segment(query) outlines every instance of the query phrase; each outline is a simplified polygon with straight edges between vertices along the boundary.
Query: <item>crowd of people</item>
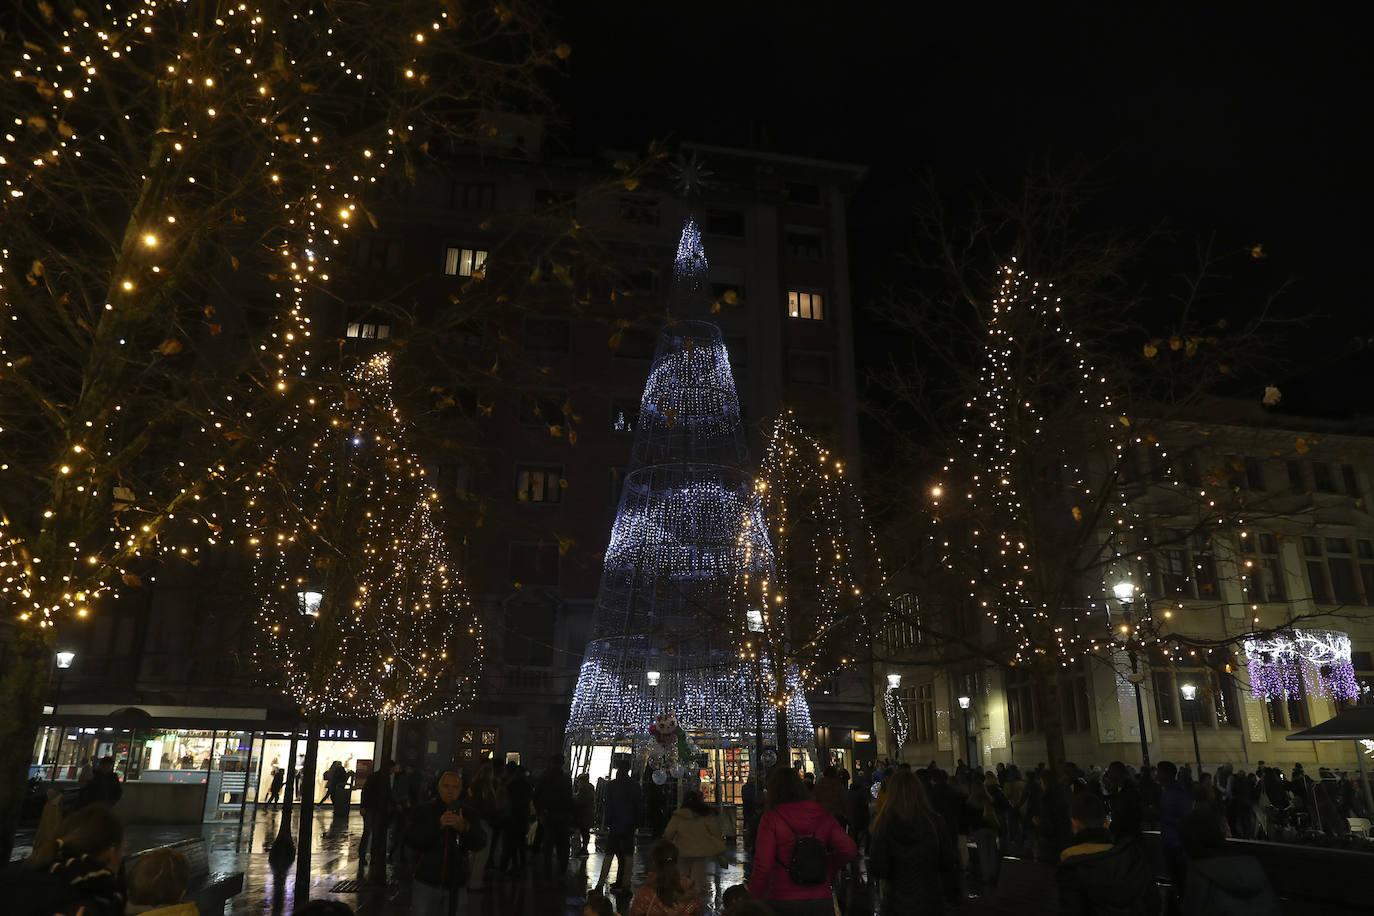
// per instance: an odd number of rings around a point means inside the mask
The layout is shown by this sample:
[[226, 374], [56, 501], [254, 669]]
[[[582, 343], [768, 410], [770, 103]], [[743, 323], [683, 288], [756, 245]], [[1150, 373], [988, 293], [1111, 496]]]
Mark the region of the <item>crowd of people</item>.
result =
[[[1051, 869], [1059, 913], [1157, 914], [1278, 913], [1277, 899], [1256, 859], [1227, 848], [1227, 837], [1285, 839], [1297, 830], [1338, 836], [1349, 831], [1349, 818], [1369, 816], [1364, 788], [1344, 773], [1321, 769], [1314, 780], [1298, 764], [1289, 775], [1261, 763], [1252, 773], [1228, 766], [1197, 774], [1166, 761], [1140, 770], [1115, 762], [1105, 768], [1066, 766], [1057, 778], [1043, 764], [1025, 771], [1012, 763], [985, 770], [958, 763], [952, 770], [904, 763], [825, 768], [819, 776], [783, 766], [747, 781], [742, 790], [747, 882], [723, 890], [721, 912], [730, 916], [835, 916], [841, 882], [866, 888], [865, 904], [884, 916], [939, 912], [969, 897], [995, 893], [1006, 855]], [[594, 828], [604, 857], [586, 898], [585, 916], [615, 914], [615, 900], [629, 901], [627, 916], [703, 916], [709, 896], [708, 866], [728, 855], [720, 811], [685, 783], [669, 795], [622, 762], [613, 779], [575, 778], [556, 757], [533, 780], [521, 764], [484, 761], [471, 773], [449, 768], [433, 779], [387, 760], [362, 784], [359, 862], [411, 877], [410, 904], [414, 916], [452, 916], [458, 901], [483, 892], [491, 881], [512, 879], [565, 889], [570, 859], [591, 853]], [[4, 891], [11, 911], [24, 916], [196, 915], [186, 896], [186, 864], [174, 850], [151, 850], [125, 870], [123, 826], [112, 807], [119, 799], [119, 782], [104, 759], [93, 766], [73, 811], [63, 816], [60, 796], [45, 810], [32, 857]], [[648, 873], [637, 887], [631, 885], [636, 847], [646, 829], [654, 837]], [[654, 806], [681, 798], [675, 809], [655, 818]]]

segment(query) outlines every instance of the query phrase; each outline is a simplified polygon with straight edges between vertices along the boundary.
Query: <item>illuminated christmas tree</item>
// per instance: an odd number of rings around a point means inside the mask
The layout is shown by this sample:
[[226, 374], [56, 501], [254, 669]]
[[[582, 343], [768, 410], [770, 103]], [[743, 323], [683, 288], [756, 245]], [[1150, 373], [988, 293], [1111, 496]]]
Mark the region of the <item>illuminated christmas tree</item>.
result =
[[[774, 698], [768, 674], [740, 656], [731, 631], [716, 624], [737, 580], [746, 573], [758, 579], [771, 579], [773, 555], [752, 476], [744, 466], [747, 453], [729, 359], [718, 327], [705, 321], [674, 321], [663, 328], [641, 402], [632, 455], [605, 558], [592, 635], [572, 701], [567, 737], [580, 754], [607, 745], [654, 750], [648, 730], [660, 714], [671, 714], [699, 747], [751, 742], [762, 719], [765, 732], [774, 732], [774, 717], [761, 712]], [[694, 218], [686, 220], [676, 260], [670, 311], [705, 305], [707, 259]], [[781, 702], [789, 704], [788, 728], [797, 744], [811, 735], [809, 712], [795, 675]]]
[[450, 560], [445, 539], [431, 517], [437, 496], [429, 487], [419, 460], [407, 445], [408, 431], [390, 393], [390, 355], [381, 353], [363, 363], [338, 398], [322, 387], [272, 440], [278, 443], [258, 476], [258, 493], [250, 502], [250, 512], [258, 509], [254, 572], [265, 597], [260, 611], [258, 669], [275, 676], [306, 715], [340, 712], [404, 718], [445, 713], [471, 700], [481, 660], [481, 631]]
[[829, 449], [805, 433], [789, 409], [775, 420], [755, 487], [772, 554], [768, 577], [746, 568], [736, 582], [724, 625], [734, 628], [745, 658], [760, 661], [763, 672], [788, 672], [788, 677], [769, 677], [766, 694], [784, 717], [790, 712], [787, 702], [799, 682], [805, 689], [814, 687], [865, 652], [874, 600], [883, 600], [884, 573], [858, 492], [847, 475], [845, 465]]
[[1002, 269], [1000, 286], [990, 303], [978, 365], [977, 389], [969, 396], [956, 447], [929, 496], [935, 509], [936, 547], [948, 568], [962, 578], [968, 601], [986, 623], [988, 655], [1003, 664], [1028, 670], [1044, 694], [1042, 724], [1051, 768], [1062, 769], [1065, 759], [1059, 690], [1061, 672], [1090, 652], [1113, 649], [1113, 639], [1157, 642], [1149, 602], [1142, 602], [1131, 625], [1110, 629], [1104, 600], [1149, 544], [1124, 469], [1129, 448], [1141, 447], [1162, 453], [1154, 439], [1139, 433], [1114, 399], [1109, 379], [1097, 368], [1065, 318], [1055, 290], [1012, 266]]
[[[259, 671], [294, 700], [308, 729], [302, 784], [314, 785], [319, 730], [308, 725], [322, 713], [343, 713], [399, 719], [447, 712], [472, 701], [482, 658], [481, 630], [450, 561], [446, 542], [431, 515], [437, 496], [425, 481], [423, 467], [408, 445], [409, 431], [392, 397], [389, 353], [372, 356], [346, 378], [330, 384], [296, 383], [299, 401], [274, 432], [248, 505], [256, 584], [262, 595], [254, 660]], [[274, 863], [290, 861], [291, 784], [296, 760], [294, 731], [288, 759], [287, 792]], [[302, 798], [302, 825], [308, 824], [313, 798]], [[301, 857], [308, 856], [308, 843], [301, 842]]]

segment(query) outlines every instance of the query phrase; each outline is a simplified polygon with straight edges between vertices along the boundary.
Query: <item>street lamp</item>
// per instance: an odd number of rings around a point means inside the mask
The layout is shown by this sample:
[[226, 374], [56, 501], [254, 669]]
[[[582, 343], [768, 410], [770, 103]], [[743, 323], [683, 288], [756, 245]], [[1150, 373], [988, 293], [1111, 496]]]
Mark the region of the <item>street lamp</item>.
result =
[[323, 598], [323, 592], [312, 590], [297, 591], [298, 609], [303, 616], [318, 617]]
[[[56, 715], [60, 703], [65, 671], [71, 667], [74, 661], [75, 653], [68, 650], [55, 652], [55, 662], [57, 670], [57, 676], [53, 707], [53, 714]], [[54, 754], [50, 779], [55, 782], [60, 756], [65, 738], [65, 726], [60, 726], [58, 740]]]
[[963, 729], [964, 747], [962, 750], [971, 758], [966, 762], [971, 769], [973, 767], [972, 754], [970, 750], [969, 737], [969, 710], [971, 703], [971, 698], [967, 695], [960, 695], [957, 699], [958, 704], [963, 713]]
[[902, 676], [900, 673], [891, 673], [887, 675], [888, 688], [890, 691], [899, 689], [900, 687]]
[[649, 687], [657, 687], [660, 681], [661, 673], [656, 670], [648, 670], [646, 674], [647, 683]]
[[1197, 733], [1198, 691], [1197, 686], [1190, 682], [1180, 683], [1180, 691], [1184, 700], [1188, 705], [1190, 712], [1189, 716], [1197, 766], [1197, 776], [1200, 780], [1202, 772], [1201, 756]]
[[1113, 593], [1123, 608], [1123, 632], [1127, 637], [1125, 641], [1131, 669], [1130, 681], [1132, 682], [1137, 713], [1139, 737], [1142, 757], [1142, 769], [1148, 768], [1150, 761], [1147, 735], [1140, 688], [1141, 676], [1138, 670], [1137, 651], [1138, 638], [1131, 624], [1131, 608], [1135, 594], [1135, 586], [1130, 580], [1124, 580], [1113, 585]]

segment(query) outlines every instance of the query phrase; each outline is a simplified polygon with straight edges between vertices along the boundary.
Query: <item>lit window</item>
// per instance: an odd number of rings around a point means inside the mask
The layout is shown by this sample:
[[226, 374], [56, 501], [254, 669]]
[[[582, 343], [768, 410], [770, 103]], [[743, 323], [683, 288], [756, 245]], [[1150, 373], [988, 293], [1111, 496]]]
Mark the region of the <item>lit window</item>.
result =
[[479, 277], [485, 272], [488, 251], [454, 247], [446, 248], [444, 272], [446, 276]]
[[824, 316], [823, 311], [823, 296], [819, 293], [788, 291], [788, 313], [791, 318], [814, 320], [822, 320]]
[[541, 466], [520, 466], [517, 470], [517, 497], [521, 502], [540, 503], [561, 503], [561, 468]]
[[346, 333], [347, 338], [362, 339], [385, 339], [390, 337], [390, 328], [388, 324], [384, 324], [361, 322], [348, 322]]

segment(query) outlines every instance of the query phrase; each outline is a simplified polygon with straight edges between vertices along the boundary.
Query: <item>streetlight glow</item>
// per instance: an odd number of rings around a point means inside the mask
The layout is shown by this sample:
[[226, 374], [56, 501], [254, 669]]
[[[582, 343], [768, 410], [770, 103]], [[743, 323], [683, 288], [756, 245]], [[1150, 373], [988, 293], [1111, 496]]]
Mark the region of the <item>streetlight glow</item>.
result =
[[73, 663], [75, 657], [75, 653], [71, 651], [60, 651], [56, 653], [56, 664], [59, 669], [69, 669]]
[[897, 690], [900, 686], [902, 675], [899, 673], [891, 673], [887, 675], [888, 689], [891, 690]]
[[958, 699], [959, 708], [966, 710], [970, 707], [971, 699], [969, 696], [960, 696]]

